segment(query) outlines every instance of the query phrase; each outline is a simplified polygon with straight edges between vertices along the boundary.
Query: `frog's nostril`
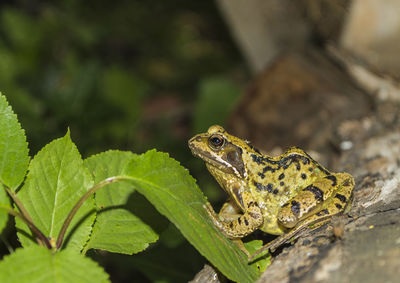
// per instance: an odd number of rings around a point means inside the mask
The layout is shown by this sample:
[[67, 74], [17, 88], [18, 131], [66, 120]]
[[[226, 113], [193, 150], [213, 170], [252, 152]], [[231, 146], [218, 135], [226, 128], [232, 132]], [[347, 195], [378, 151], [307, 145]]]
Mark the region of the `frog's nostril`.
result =
[[201, 137], [199, 136], [194, 136], [196, 137], [192, 137], [188, 142], [189, 146], [194, 146], [195, 143], [198, 143], [202, 141]]

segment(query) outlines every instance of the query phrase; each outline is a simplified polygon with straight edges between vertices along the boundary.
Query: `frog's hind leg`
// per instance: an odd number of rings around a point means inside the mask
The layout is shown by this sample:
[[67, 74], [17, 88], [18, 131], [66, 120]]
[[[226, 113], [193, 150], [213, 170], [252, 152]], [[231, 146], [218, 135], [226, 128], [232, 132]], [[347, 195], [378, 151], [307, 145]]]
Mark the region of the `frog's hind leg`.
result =
[[[251, 256], [250, 260], [254, 259], [260, 253], [268, 249], [273, 250], [292, 239], [296, 239], [304, 232], [318, 228], [329, 222], [332, 217], [333, 216], [344, 211], [350, 202], [354, 185], [354, 180], [352, 176], [346, 173], [339, 173], [322, 178], [323, 179], [313, 183], [313, 186], [322, 191], [323, 195], [317, 189], [303, 189], [303, 192], [311, 192], [315, 194], [316, 203], [310, 208], [301, 208], [301, 206], [310, 202], [302, 201], [302, 195], [305, 200], [310, 197], [308, 193], [305, 194], [300, 194], [288, 202], [278, 213], [278, 218], [290, 219], [295, 218], [296, 220], [293, 227], [293, 221], [283, 222], [282, 225], [288, 228], [292, 228], [289, 232], [279, 237], [267, 244], [257, 251]], [[326, 185], [326, 180], [331, 180], [330, 188], [322, 187]], [[303, 217], [299, 217], [300, 212], [305, 212], [301, 216]], [[293, 216], [289, 217], [292, 212]]]
[[343, 210], [350, 199], [352, 191], [354, 187], [354, 179], [350, 174], [344, 173], [336, 173], [316, 180], [310, 185], [298, 192], [298, 194], [284, 205], [281, 208], [278, 213], [277, 218], [280, 224], [286, 228], [292, 228], [304, 220], [315, 214], [323, 216], [328, 215], [332, 216]]

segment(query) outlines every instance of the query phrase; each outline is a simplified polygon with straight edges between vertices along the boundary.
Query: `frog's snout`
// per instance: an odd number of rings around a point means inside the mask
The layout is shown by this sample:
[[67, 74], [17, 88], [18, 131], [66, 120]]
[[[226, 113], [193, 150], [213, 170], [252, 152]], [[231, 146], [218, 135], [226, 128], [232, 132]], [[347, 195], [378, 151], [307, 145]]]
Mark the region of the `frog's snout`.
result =
[[202, 137], [199, 135], [197, 135], [193, 137], [188, 141], [188, 145], [190, 149], [191, 148], [194, 147], [196, 143], [201, 143], [202, 141]]
[[196, 142], [197, 143], [201, 142], [201, 137], [198, 135], [195, 136], [190, 139], [189, 139], [188, 143], [188, 147], [193, 151], [193, 150], [196, 146]]

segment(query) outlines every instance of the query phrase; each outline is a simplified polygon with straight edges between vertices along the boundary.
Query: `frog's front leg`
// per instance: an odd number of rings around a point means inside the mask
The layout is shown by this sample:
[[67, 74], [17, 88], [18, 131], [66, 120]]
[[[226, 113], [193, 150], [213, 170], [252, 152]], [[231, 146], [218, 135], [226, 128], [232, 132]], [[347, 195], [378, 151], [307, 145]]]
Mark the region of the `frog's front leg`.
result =
[[218, 214], [219, 219], [224, 222], [232, 222], [232, 221], [237, 219], [238, 218], [242, 215], [242, 211], [235, 203], [232, 199], [223, 204]]
[[258, 206], [258, 203], [254, 200], [249, 192], [243, 192], [241, 195], [243, 206], [244, 213], [238, 216], [235, 214], [231, 215], [231, 218], [227, 212], [232, 209], [231, 207], [224, 205], [220, 212], [224, 212], [222, 215], [223, 220], [220, 219], [213, 209], [210, 203], [207, 203], [206, 207], [207, 211], [213, 222], [220, 230], [225, 236], [231, 239], [238, 239], [243, 237], [251, 233], [260, 227], [263, 223], [263, 219], [261, 210]]

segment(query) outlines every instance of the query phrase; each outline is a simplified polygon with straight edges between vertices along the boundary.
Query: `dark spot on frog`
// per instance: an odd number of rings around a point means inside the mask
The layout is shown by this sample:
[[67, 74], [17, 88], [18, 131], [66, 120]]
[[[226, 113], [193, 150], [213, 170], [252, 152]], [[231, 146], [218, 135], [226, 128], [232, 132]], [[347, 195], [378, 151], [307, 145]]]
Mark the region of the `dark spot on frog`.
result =
[[282, 181], [280, 182], [280, 186], [284, 186], [285, 183]]
[[321, 216], [329, 214], [329, 213], [328, 209], [324, 209], [315, 214], [318, 216]]
[[257, 208], [258, 207], [258, 203], [256, 202], [254, 202], [254, 204]]
[[[354, 187], [354, 183], [349, 179], [346, 179], [342, 184], [344, 186], [351, 186], [353, 185]], [[378, 172], [377, 174], [380, 178], [381, 176]], [[372, 177], [374, 175], [376, 175], [374, 174], [372, 175], [370, 176]]]
[[284, 203], [286, 204], [282, 205], [282, 207], [286, 207], [290, 204], [288, 203]]
[[328, 171], [320, 165], [318, 165], [317, 168], [324, 173], [328, 175], [331, 173]]
[[292, 154], [283, 158], [278, 161], [279, 165], [279, 168], [287, 169], [292, 163], [297, 163], [296, 165], [296, 169], [299, 170], [301, 169], [301, 166], [299, 161], [302, 160], [302, 162], [304, 165], [309, 164], [311, 163], [310, 158], [312, 161], [311, 157], [307, 157], [297, 154]]
[[298, 215], [300, 211], [300, 203], [294, 200], [292, 200], [291, 203], [291, 208], [292, 212], [296, 215]]
[[318, 201], [322, 201], [323, 199], [323, 194], [324, 196], [322, 189], [321, 191], [318, 187], [311, 185], [307, 186], [304, 190], [303, 188], [303, 191], [309, 191], [313, 193], [316, 200]]
[[248, 207], [249, 209], [252, 205], [253, 206], [254, 203], [252, 201], [248, 203]]
[[241, 221], [240, 216], [237, 220], [239, 225], [241, 224]]
[[344, 195], [337, 193], [335, 196], [335, 198], [338, 198], [342, 203], [346, 203], [347, 199]]
[[238, 147], [237, 148], [240, 154], [244, 153], [243, 152], [242, 148]]
[[253, 181], [253, 183], [256, 187], [258, 190], [262, 191], [266, 190], [268, 192], [272, 192], [273, 188], [273, 185], [270, 183], [265, 186], [260, 183]]
[[275, 169], [269, 166], [267, 166], [263, 168], [263, 173], [268, 172], [266, 171], [271, 171], [273, 174], [275, 171]]
[[251, 154], [252, 160], [258, 164], [261, 165], [259, 164], [264, 164], [263, 159], [261, 156], [258, 156], [254, 154]]
[[261, 154], [261, 152], [251, 144], [249, 143], [248, 142], [248, 146], [253, 150], [259, 154]]
[[244, 217], [244, 222], [247, 227], [249, 224], [248, 220], [245, 218]]
[[259, 172], [257, 173], [263, 180], [265, 178], [265, 174], [263, 173]]
[[314, 168], [310, 167], [309, 166], [308, 171], [312, 172], [314, 170], [312, 169]]
[[306, 179], [307, 177], [308, 176], [304, 173], [302, 173], [301, 176], [302, 179]]
[[276, 190], [273, 190], [273, 194], [276, 194], [274, 195], [278, 194], [279, 190], [278, 189], [274, 189]]
[[336, 203], [335, 205], [338, 209], [342, 209], [342, 205]]
[[337, 182], [337, 180], [335, 176], [333, 175], [329, 175], [324, 178], [327, 179], [328, 179], [332, 181], [332, 186], [336, 186]]
[[233, 223], [232, 221], [229, 225], [230, 228], [233, 229]]
[[278, 180], [281, 180], [285, 178], [285, 177], [284, 173], [281, 173], [278, 178]]

